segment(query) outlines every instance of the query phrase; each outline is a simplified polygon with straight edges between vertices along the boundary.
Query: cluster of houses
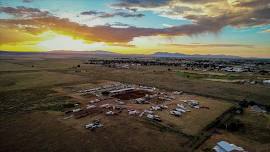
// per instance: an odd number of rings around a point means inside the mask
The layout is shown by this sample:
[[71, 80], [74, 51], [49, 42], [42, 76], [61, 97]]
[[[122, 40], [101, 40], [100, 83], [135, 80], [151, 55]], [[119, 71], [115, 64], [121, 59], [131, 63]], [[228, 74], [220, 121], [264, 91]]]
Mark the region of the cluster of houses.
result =
[[228, 72], [243, 72], [247, 70], [242, 67], [238, 66], [233, 66], [235, 67], [226, 67], [222, 69], [223, 71]]
[[91, 59], [86, 63], [89, 64], [96, 64], [103, 65], [108, 67], [117, 68], [128, 69], [133, 67], [144, 66], [161, 66], [180, 67], [186, 69], [194, 70], [195, 69], [199, 70], [214, 71], [238, 72], [252, 72], [261, 73], [261, 72], [270, 74], [270, 69], [266, 70], [269, 65], [269, 61], [261, 60], [255, 60], [241, 59], [237, 58], [237, 59], [222, 58], [218, 60], [203, 58], [205, 59], [191, 58], [124, 58], [102, 59], [98, 59], [94, 58], [96, 59]]

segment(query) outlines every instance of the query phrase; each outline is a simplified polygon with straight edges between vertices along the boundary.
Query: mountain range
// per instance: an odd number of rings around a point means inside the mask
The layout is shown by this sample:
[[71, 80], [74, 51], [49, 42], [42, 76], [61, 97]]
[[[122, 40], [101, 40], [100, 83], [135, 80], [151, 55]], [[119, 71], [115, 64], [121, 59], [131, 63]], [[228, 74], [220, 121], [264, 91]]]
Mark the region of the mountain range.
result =
[[69, 57], [90, 57], [88, 56], [97, 57], [144, 57], [165, 58], [242, 58], [238, 56], [224, 55], [205, 55], [195, 54], [191, 55], [179, 53], [159, 52], [155, 52], [157, 53], [147, 55], [139, 54], [123, 54], [106, 51], [101, 50], [91, 51], [69, 51], [57, 50], [53, 50], [55, 51], [43, 52], [14, 52], [4, 51], [0, 51], [0, 56], [14, 56], [12, 57], [21, 56], [25, 56], [30, 57], [28, 56], [32, 56], [55, 57], [64, 57], [62, 58]]

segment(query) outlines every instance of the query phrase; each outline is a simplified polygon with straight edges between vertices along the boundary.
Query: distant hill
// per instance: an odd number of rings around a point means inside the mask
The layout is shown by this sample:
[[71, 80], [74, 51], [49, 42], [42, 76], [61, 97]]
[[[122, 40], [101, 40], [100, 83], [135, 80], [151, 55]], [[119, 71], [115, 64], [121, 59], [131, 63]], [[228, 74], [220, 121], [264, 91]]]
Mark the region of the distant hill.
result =
[[52, 50], [54, 51], [50, 51], [46, 53], [53, 54], [82, 54], [86, 55], [85, 54], [104, 55], [122, 55], [120, 54], [107, 51], [100, 50], [92, 51], [75, 51], [59, 50]]
[[176, 53], [162, 52], [157, 52], [155, 53], [150, 56], [155, 57], [171, 58], [242, 58], [238, 56], [224, 55], [198, 55], [200, 54], [189, 55], [180, 53]]
[[233, 59], [242, 58], [237, 56], [221, 55], [200, 55], [198, 54], [190, 55], [179, 53], [159, 52], [157, 52], [153, 54], [148, 55], [138, 54], [124, 54], [116, 53], [108, 51], [101, 50], [91, 51], [78, 51], [60, 50], [52, 50], [54, 51], [42, 52], [16, 52], [0, 51], [0, 56], [20, 57], [33, 57], [31, 56], [38, 57], [57, 58], [67, 58], [78, 57], [82, 58], [95, 57], [147, 57], [166, 58], [231, 58]]
[[14, 52], [4, 51], [0, 51], [0, 56], [15, 57], [37, 57], [54, 58], [68, 58], [77, 57], [81, 58], [96, 57], [110, 57], [123, 56], [120, 54], [107, 51], [99, 51], [101, 50], [93, 51], [74, 51], [52, 50], [54, 51], [42, 52]]
[[168, 58], [172, 57], [175, 58], [182, 57], [186, 57], [187, 55], [186, 54], [176, 53], [161, 52], [157, 52], [153, 54], [150, 56], [157, 57], [164, 57]]
[[32, 55], [41, 54], [43, 53], [37, 52], [14, 52], [4, 51], [0, 50], [0, 56], [19, 56]]

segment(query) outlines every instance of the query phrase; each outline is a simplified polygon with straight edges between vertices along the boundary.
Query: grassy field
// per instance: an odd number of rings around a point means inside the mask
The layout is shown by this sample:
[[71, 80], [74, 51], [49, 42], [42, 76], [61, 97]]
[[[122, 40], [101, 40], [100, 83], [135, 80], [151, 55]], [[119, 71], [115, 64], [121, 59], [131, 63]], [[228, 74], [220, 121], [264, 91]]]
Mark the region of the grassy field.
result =
[[[19, 151], [101, 151], [154, 151], [184, 151], [183, 146], [188, 141], [186, 138], [170, 132], [160, 131], [160, 128], [135, 120], [126, 119], [126, 117], [119, 117], [110, 119], [102, 119], [106, 126], [103, 130], [96, 132], [87, 131], [83, 129], [83, 124], [90, 122], [86, 119], [76, 120], [72, 123], [63, 121], [63, 110], [73, 107], [77, 100], [67, 95], [56, 92], [57, 88], [64, 88], [74, 84], [75, 87], [71, 89], [79, 89], [83, 87], [95, 86], [96, 82], [103, 82], [98, 78], [92, 79], [85, 76], [75, 75], [77, 74], [69, 65], [65, 68], [55, 69], [45, 70], [41, 68], [34, 71], [30, 71], [26, 68], [28, 64], [31, 65], [27, 59], [27, 63], [24, 61], [17, 69], [10, 67], [14, 70], [5, 71], [8, 69], [3, 69], [0, 78], [0, 102], [1, 106], [0, 111], [1, 112], [0, 119], [1, 123], [0, 132], [0, 140], [6, 142], [0, 142], [0, 151], [10, 152]], [[44, 64], [44, 69], [52, 65], [56, 67], [62, 67], [53, 62], [50, 64]], [[13, 66], [19, 64], [6, 64], [5, 66]], [[84, 83], [89, 81], [93, 82], [85, 85], [79, 83]], [[74, 122], [78, 125], [73, 126]]]
[[36, 88], [34, 89], [18, 90], [14, 90], [2, 92], [0, 92], [0, 102], [1, 106], [0, 111], [2, 116], [3, 115], [18, 113], [22, 113], [40, 110], [45, 110], [62, 111], [66, 108], [73, 107], [73, 104], [77, 102], [67, 96], [59, 96], [54, 94], [57, 93], [47, 88]]
[[228, 142], [233, 143], [244, 148], [244, 149], [248, 151], [261, 152], [268, 152], [270, 146], [268, 142], [268, 144], [264, 144], [260, 143], [255, 140], [246, 139], [246, 138], [230, 132], [225, 131], [221, 130], [223, 131], [217, 131], [219, 132], [215, 134], [202, 145], [196, 152], [210, 152], [212, 148], [216, 145], [216, 143], [222, 140], [224, 141], [224, 140]]
[[[151, 151], [155, 152], [160, 151], [186, 151], [185, 146], [189, 139], [186, 137], [176, 133], [135, 118], [122, 116], [108, 118], [103, 115], [98, 116], [104, 122], [105, 127], [95, 132], [87, 131], [82, 128], [84, 123], [87, 123], [96, 117], [89, 117], [81, 119], [72, 119], [64, 121], [62, 112], [72, 107], [79, 99], [72, 94], [60, 92], [68, 90], [72, 92], [84, 88], [93, 87], [115, 81], [153, 86], [163, 89], [184, 91], [196, 95], [188, 97], [197, 99], [204, 105], [210, 107], [210, 110], [202, 109], [190, 113], [177, 120], [168, 117], [168, 113], [160, 116], [169, 123], [175, 123], [185, 134], [196, 135], [205, 125], [213, 120], [230, 106], [232, 101], [240, 101], [246, 98], [261, 103], [270, 105], [270, 100], [269, 88], [255, 85], [244, 85], [207, 81], [199, 79], [192, 79], [179, 76], [173, 71], [168, 71], [166, 66], [154, 69], [151, 67], [143, 67], [139, 70], [115, 69], [92, 65], [83, 64], [84, 60], [74, 59], [17, 59], [15, 60], [0, 60], [0, 120], [1, 124], [0, 129], [0, 141], [5, 141], [0, 143], [0, 151], [10, 152], [17, 151], [120, 151]], [[251, 140], [252, 136], [256, 136], [256, 140], [263, 140], [267, 141], [268, 136], [263, 136], [261, 132], [270, 131], [266, 124], [259, 125], [262, 127], [251, 126], [258, 120], [256, 116], [247, 115], [242, 117], [236, 118], [246, 123], [249, 129], [253, 129], [250, 136], [245, 136], [241, 131], [235, 135]], [[265, 118], [259, 120], [266, 122]], [[198, 97], [199, 94], [206, 97]]]
[[201, 107], [202, 106], [209, 107], [209, 109], [202, 109], [204, 108], [198, 109], [194, 109], [190, 108], [191, 112], [188, 112], [184, 114], [180, 117], [176, 117], [169, 114], [169, 111], [163, 112], [158, 112], [158, 114], [164, 122], [170, 125], [180, 129], [183, 133], [194, 136], [198, 134], [204, 128], [210, 123], [213, 121], [224, 112], [232, 106], [232, 104], [209, 98], [199, 97], [201, 96], [187, 95], [182, 95], [174, 101], [167, 106], [171, 109], [176, 108], [176, 104], [183, 104], [185, 105], [183, 101], [180, 100], [195, 100], [199, 101]]
[[178, 71], [176, 72], [177, 76], [178, 76], [186, 78], [195, 79], [207, 79], [205, 78], [212, 79], [225, 79], [232, 80], [239, 79], [243, 79], [246, 77], [240, 76], [229, 74], [219, 75], [209, 74], [203, 73], [187, 72]]
[[269, 151], [270, 147], [270, 115], [268, 114], [263, 114], [255, 113], [251, 111], [248, 109], [246, 109], [243, 115], [237, 115], [232, 118], [235, 120], [239, 120], [242, 125], [243, 123], [243, 128], [242, 126], [239, 130], [232, 132], [231, 132], [224, 130], [220, 130], [209, 139], [200, 147], [198, 151], [207, 151], [213, 147], [218, 141], [223, 140], [230, 142], [243, 147], [248, 151], [265, 152]]
[[2, 87], [1, 86], [0, 90], [5, 91], [9, 90], [24, 89], [39, 87], [43, 87], [57, 85], [71, 83], [75, 83], [73, 82], [79, 83], [86, 80], [86, 79], [80, 76], [69, 74], [65, 74], [57, 72], [39, 71], [35, 71], [37, 72], [27, 72], [11, 73], [1, 74], [0, 77], [0, 84]]
[[154, 126], [134, 120], [127, 119], [120, 117], [111, 118], [110, 122], [104, 119], [100, 119], [104, 123], [105, 127], [94, 132], [83, 129], [81, 123], [78, 127], [82, 130], [74, 128], [74, 123], [79, 123], [84, 120], [77, 122], [72, 122], [72, 126], [67, 122], [58, 121], [58, 114], [43, 112], [35, 112], [35, 113], [11, 115], [7, 117], [1, 117], [1, 128], [0, 126], [1, 141], [6, 141], [0, 143], [1, 151], [5, 152], [24, 151], [91, 151], [102, 152], [106, 151], [117, 152], [121, 151], [125, 152], [146, 151], [152, 152], [163, 151], [171, 151], [173, 152], [186, 151], [183, 147], [187, 140], [187, 139], [171, 132], [161, 132], [160, 129]]
[[5, 72], [11, 71], [15, 71], [34, 70], [51, 70], [56, 69], [54, 70], [68, 69], [74, 67], [83, 63], [81, 60], [77, 59], [44, 59], [34, 60], [26, 59], [28, 60], [19, 59], [15, 59], [13, 60], [0, 60], [0, 71], [7, 71]]
[[269, 95], [270, 88], [265, 86], [255, 85], [246, 85], [227, 83], [220, 82], [208, 81], [197, 79], [190, 79], [177, 76], [175, 72], [169, 72], [165, 70], [152, 69], [140, 70], [141, 71], [133, 70], [115, 69], [97, 66], [88, 65], [88, 66], [82, 68], [89, 69], [87, 72], [77, 74], [85, 76], [94, 80], [98, 78], [107, 80], [118, 81], [129, 83], [133, 83], [147, 85], [172, 90], [178, 90], [199, 95], [212, 97], [226, 100], [235, 101], [241, 101], [245, 99], [257, 102], [263, 104], [270, 105], [270, 93]]
[[[200, 95], [235, 101], [234, 100], [240, 101], [245, 99], [257, 102], [263, 104], [270, 105], [270, 93], [269, 95], [270, 88], [265, 86], [257, 85], [249, 85], [235, 84], [223, 82], [208, 81], [199, 79], [192, 79], [179, 76], [175, 72], [171, 72], [167, 71], [167, 67], [157, 67], [154, 69], [151, 67], [140, 68], [140, 70], [133, 69], [129, 70], [121, 69], [115, 69], [99, 66], [82, 64], [85, 62], [81, 60], [67, 59], [66, 60], [62, 59], [58, 60], [52, 59], [51, 60], [47, 59], [48, 60], [37, 61], [9, 61], [9, 63], [16, 62], [16, 63], [21, 62], [20, 65], [28, 66], [32, 65], [38, 65], [43, 68], [39, 69], [40, 70], [44, 69], [51, 69], [45, 72], [60, 72], [62, 76], [58, 77], [56, 73], [48, 73], [48, 77], [52, 77], [52, 81], [46, 78], [46, 73], [43, 74], [33, 73], [36, 74], [37, 84], [33, 85], [43, 85], [38, 82], [40, 79], [44, 82], [49, 81], [48, 85], [53, 82], [54, 83], [60, 83], [64, 82], [59, 78], [63, 76], [64, 81], [68, 80], [70, 84], [70, 82], [79, 81], [85, 78], [91, 82], [95, 82], [101, 80], [109, 80], [148, 85], [171, 90], [179, 90]], [[7, 86], [11, 85], [10, 89], [11, 88], [15, 88], [13, 79], [19, 80], [21, 76], [31, 80], [31, 74], [26, 74], [27, 70], [17, 76], [15, 73], [2, 73], [0, 80], [6, 90], [10, 87]], [[18, 85], [19, 88], [24, 88], [25, 83], [21, 82]], [[75, 69], [71, 67], [78, 64], [82, 67]], [[76, 70], [81, 70], [86, 72], [76, 72]], [[75, 75], [83, 76], [81, 77], [73, 76]], [[1, 64], [0, 69], [2, 69]]]
[[235, 134], [237, 134], [251, 140], [254, 140], [258, 142], [263, 144], [270, 143], [270, 115], [268, 114], [260, 114], [253, 112], [248, 109], [249, 110], [245, 110], [245, 114], [243, 115], [235, 116], [234, 120], [235, 119], [239, 120], [240, 122], [244, 124], [244, 129], [240, 130]]

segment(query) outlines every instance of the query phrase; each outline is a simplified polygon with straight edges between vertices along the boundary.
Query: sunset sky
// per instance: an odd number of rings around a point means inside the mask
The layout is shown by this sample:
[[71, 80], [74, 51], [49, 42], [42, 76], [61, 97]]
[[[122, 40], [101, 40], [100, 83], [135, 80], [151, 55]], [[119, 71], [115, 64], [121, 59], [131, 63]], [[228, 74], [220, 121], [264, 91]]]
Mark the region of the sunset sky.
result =
[[36, 52], [56, 50], [91, 51], [100, 50], [129, 54], [149, 54], [157, 52], [173, 52], [189, 54], [217, 54], [234, 55], [246, 57], [265, 57], [270, 58], [270, 0], [0, 0], [0, 50], [24, 52]]

